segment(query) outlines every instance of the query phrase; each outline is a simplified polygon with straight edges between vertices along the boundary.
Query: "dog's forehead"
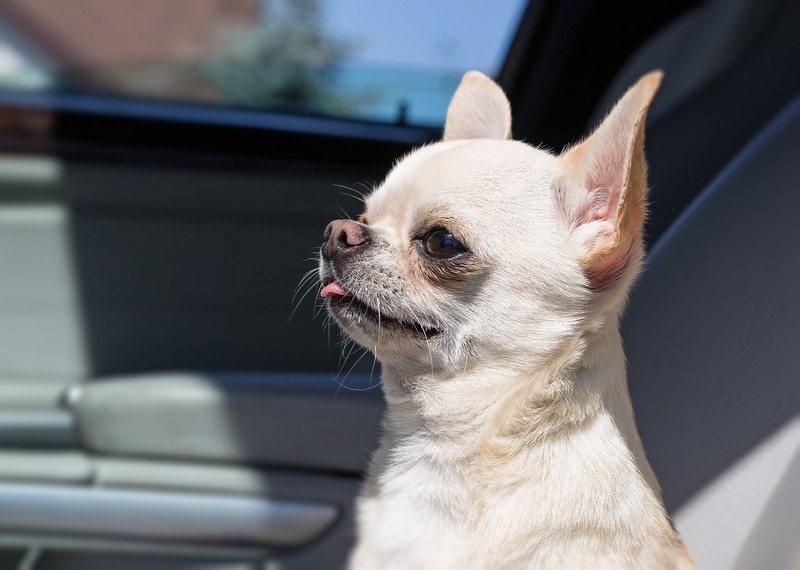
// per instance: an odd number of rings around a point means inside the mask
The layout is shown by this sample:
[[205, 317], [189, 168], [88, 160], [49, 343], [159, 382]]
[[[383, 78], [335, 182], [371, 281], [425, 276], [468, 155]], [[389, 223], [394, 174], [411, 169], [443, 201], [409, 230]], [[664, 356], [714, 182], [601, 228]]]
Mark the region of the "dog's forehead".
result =
[[538, 186], [547, 185], [555, 172], [556, 157], [544, 151], [520, 142], [482, 139], [439, 142], [416, 150], [399, 162], [389, 174], [384, 182], [366, 201], [370, 223], [389, 218], [397, 223], [399, 216], [413, 216], [431, 207], [440, 208], [443, 204], [458, 208], [469, 203], [479, 208], [481, 204], [504, 202], [514, 203], [532, 197]]

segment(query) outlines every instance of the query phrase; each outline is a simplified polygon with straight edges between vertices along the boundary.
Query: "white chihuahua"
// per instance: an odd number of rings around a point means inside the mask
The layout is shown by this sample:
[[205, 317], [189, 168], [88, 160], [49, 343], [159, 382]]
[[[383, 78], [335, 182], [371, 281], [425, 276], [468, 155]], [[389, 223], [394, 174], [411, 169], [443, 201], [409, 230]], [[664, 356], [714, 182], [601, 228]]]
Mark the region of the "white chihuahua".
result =
[[589, 139], [557, 156], [511, 139], [510, 105], [500, 88], [483, 74], [467, 72], [449, 107], [443, 141], [416, 150], [396, 165], [383, 184], [368, 197], [361, 221], [336, 220], [326, 228], [320, 264], [323, 297], [345, 334], [375, 353], [381, 363], [387, 408], [382, 438], [358, 504], [358, 541], [349, 563], [353, 570], [544, 568], [608, 569], [693, 568], [693, 564], [663, 507], [658, 484], [648, 463], [633, 418], [618, 322], [630, 287], [640, 268], [647, 185], [643, 141], [646, 110], [662, 78], [659, 72], [648, 74], [629, 90]]

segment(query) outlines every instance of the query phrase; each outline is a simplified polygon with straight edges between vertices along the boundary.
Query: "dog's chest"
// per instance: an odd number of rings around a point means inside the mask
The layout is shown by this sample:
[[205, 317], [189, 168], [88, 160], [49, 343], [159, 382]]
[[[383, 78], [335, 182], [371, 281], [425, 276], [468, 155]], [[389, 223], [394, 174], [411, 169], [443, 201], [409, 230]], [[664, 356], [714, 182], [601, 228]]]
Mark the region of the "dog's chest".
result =
[[[496, 470], [488, 469], [472, 456], [454, 460], [449, 447], [428, 441], [424, 446], [395, 447], [389, 458], [383, 449], [377, 453], [369, 485], [373, 492], [364, 492], [358, 502], [359, 545], [383, 556], [378, 567], [390, 569], [389, 560], [396, 556], [408, 569], [410, 556], [419, 557], [421, 568], [457, 568], [474, 567], [476, 559], [504, 549], [501, 543], [528, 531], [532, 521], [547, 516], [544, 500], [530, 501], [530, 491], [536, 479], [535, 465], [494, 466]], [[534, 458], [526, 458], [525, 463], [534, 462]]]
[[[379, 452], [373, 471], [372, 491], [359, 498], [359, 541], [351, 568], [488, 568], [502, 559], [505, 568], [557, 567], [561, 555], [568, 553], [574, 557], [587, 551], [587, 541], [600, 553], [611, 547], [606, 532], [591, 533], [586, 529], [618, 529], [617, 538], [629, 533], [632, 540], [654, 521], [640, 515], [655, 499], [626, 454], [624, 444], [609, 421], [596, 421], [591, 428], [559, 442], [558, 449], [534, 447], [489, 464], [479, 458], [437, 461], [428, 444], [426, 451], [407, 449], [389, 455]], [[607, 458], [624, 456], [623, 465], [615, 465]], [[548, 553], [561, 553], [553, 560], [542, 558]], [[359, 559], [368, 561], [360, 565], [355, 564]]]
[[446, 568], [469, 567], [466, 562], [474, 559], [468, 524], [471, 497], [468, 483], [458, 470], [444, 470], [432, 462], [421, 460], [409, 465], [388, 467], [373, 475], [377, 478], [378, 494], [361, 496], [358, 503], [359, 542], [353, 556], [352, 568]]

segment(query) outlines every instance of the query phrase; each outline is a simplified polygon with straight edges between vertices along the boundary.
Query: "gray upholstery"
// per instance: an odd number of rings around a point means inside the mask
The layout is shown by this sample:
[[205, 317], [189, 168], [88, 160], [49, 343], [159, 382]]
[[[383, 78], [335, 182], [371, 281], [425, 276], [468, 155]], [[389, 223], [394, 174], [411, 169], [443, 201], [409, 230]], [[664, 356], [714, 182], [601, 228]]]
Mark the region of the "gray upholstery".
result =
[[172, 541], [179, 543], [246, 544], [285, 547], [298, 547], [309, 543], [331, 527], [337, 517], [337, 509], [331, 504], [207, 493], [170, 493], [162, 491], [46, 486], [8, 483], [0, 485], [0, 529], [46, 534], [69, 534], [92, 537], [103, 536], [129, 540]]
[[616, 76], [596, 108], [593, 122], [598, 123], [625, 90], [642, 75], [655, 68], [663, 69], [666, 73], [665, 80], [651, 108], [650, 115], [656, 117], [676, 106], [729, 70], [745, 54], [752, 49], [770, 18], [774, 17], [779, 0], [712, 0], [686, 14], [647, 41], [626, 63]]
[[[352, 544], [354, 530], [352, 503], [362, 480], [336, 474], [285, 469], [267, 470], [248, 465], [215, 462], [124, 459], [105, 456], [75, 454], [69, 458], [72, 470], [52, 468], [65, 457], [48, 451], [8, 452], [0, 450], [0, 491], [14, 484], [37, 482], [47, 489], [92, 487], [96, 490], [124, 490], [157, 491], [178, 497], [187, 493], [217, 496], [231, 496], [317, 503], [336, 506], [339, 514], [336, 524], [308, 548], [290, 552], [278, 551], [279, 561], [270, 557], [270, 568], [297, 570], [335, 567], [335, 562], [344, 560]], [[160, 539], [154, 542], [124, 541], [90, 537], [22, 534], [17, 528], [15, 532], [0, 532], [0, 568], [16, 568], [3, 563], [19, 555], [18, 549], [3, 550], [3, 546], [36, 545], [43, 550], [38, 568], [114, 569], [155, 568], [182, 570], [202, 568], [264, 568], [264, 548], [249, 552], [236, 545], [193, 544], [175, 543]], [[253, 565], [216, 566], [226, 557], [232, 560], [254, 559]], [[181, 563], [180, 555], [192, 557]]]
[[[321, 318], [314, 319], [314, 294], [309, 294], [292, 318], [293, 293], [305, 272], [316, 267], [312, 259], [327, 221], [342, 215], [339, 205], [351, 206], [353, 215], [361, 205], [334, 184], [355, 184], [374, 175], [369, 169], [331, 171], [332, 167], [248, 170], [204, 169], [112, 161], [100, 162], [3, 155], [0, 164], [0, 385], [67, 383], [92, 377], [160, 369], [336, 371], [340, 359], [335, 332], [325, 335]], [[368, 371], [372, 361], [362, 361]]]
[[735, 566], [737, 570], [747, 570], [755, 568], [796, 568], [798, 564], [797, 549], [800, 538], [800, 518], [798, 508], [800, 504], [800, 452], [797, 451], [758, 519], [753, 531], [744, 544]]
[[89, 451], [106, 454], [270, 464], [360, 474], [366, 469], [371, 450], [375, 447], [383, 408], [382, 394], [374, 379], [370, 390], [370, 376], [354, 375], [337, 382], [332, 374], [190, 374], [186, 373], [123, 377], [90, 383], [82, 387], [73, 400], [81, 443]]
[[[381, 176], [370, 168], [312, 164], [230, 168], [210, 163], [207, 168], [129, 160], [80, 161], [72, 157], [2, 155], [0, 163], [0, 480], [61, 488], [91, 485], [136, 489], [157, 487], [204, 493], [227, 492], [251, 496], [336, 503], [339, 514], [336, 525], [302, 552], [279, 552], [281, 568], [324, 568], [344, 559], [352, 542], [352, 502], [377, 431], [382, 405], [380, 390], [352, 391], [368, 387], [369, 379], [346, 371], [370, 372], [373, 359], [342, 361], [335, 327], [326, 333], [322, 318], [315, 318], [315, 282], [291, 321], [293, 291], [305, 272], [316, 267], [313, 258], [326, 222], [342, 215], [339, 205], [349, 206], [353, 215], [361, 205], [335, 184], [357, 185]], [[70, 536], [16, 533], [6, 528], [0, 535], [0, 568], [11, 567], [27, 551], [23, 567], [50, 568], [264, 568], [264, 561], [248, 563], [252, 553], [183, 551], [183, 562], [169, 544]], [[269, 374], [170, 374], [173, 370], [255, 371]], [[254, 465], [280, 465], [279, 475], [262, 476], [244, 469]], [[56, 449], [69, 446], [117, 458], [107, 460]], [[150, 464], [133, 463], [135, 456], [154, 458]], [[225, 462], [230, 472], [211, 469]]]
[[[651, 250], [644, 273], [632, 296], [623, 330], [629, 362], [630, 387], [642, 436], [650, 458], [663, 486], [665, 500], [702, 568], [731, 568], [744, 544], [747, 557], [761, 550], [757, 542], [768, 536], [775, 548], [786, 548], [798, 538], [785, 535], [798, 530], [781, 519], [788, 513], [800, 511], [800, 504], [762, 518], [767, 530], [742, 517], [739, 527], [732, 523], [732, 515], [752, 503], [752, 513], [760, 514], [775, 490], [796, 501], [799, 482], [779, 482], [800, 442], [800, 430], [794, 428], [800, 409], [800, 361], [797, 357], [800, 310], [800, 168], [800, 97], [787, 107], [736, 158], [697, 199]], [[749, 490], [736, 490], [737, 472], [747, 472], [747, 462], [763, 456], [770, 466]], [[760, 446], [780, 435], [780, 453], [757, 453]], [[705, 517], [703, 524], [690, 524], [691, 533], [680, 527], [683, 514], [686, 521]], [[790, 554], [778, 552], [773, 559]]]
[[665, 70], [664, 82], [653, 103], [648, 121], [647, 144], [651, 188], [650, 199], [652, 206], [646, 234], [647, 243], [654, 243], [677, 217], [756, 133], [800, 91], [800, 75], [797, 71], [797, 55], [800, 51], [800, 3], [796, 0], [713, 0], [675, 21], [640, 48], [617, 75], [594, 113], [593, 125], [606, 113], [615, 99], [644, 72], [657, 68]]

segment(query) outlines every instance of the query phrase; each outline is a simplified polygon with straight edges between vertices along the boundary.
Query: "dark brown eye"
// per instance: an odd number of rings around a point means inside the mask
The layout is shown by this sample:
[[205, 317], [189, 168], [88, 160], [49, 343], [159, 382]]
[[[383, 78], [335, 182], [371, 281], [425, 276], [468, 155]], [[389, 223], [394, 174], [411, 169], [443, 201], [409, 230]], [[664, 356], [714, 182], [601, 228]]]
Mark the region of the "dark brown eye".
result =
[[451, 234], [446, 230], [441, 228], [432, 230], [424, 237], [422, 241], [425, 252], [432, 257], [438, 259], [447, 259], [455, 257], [466, 252], [466, 248]]

